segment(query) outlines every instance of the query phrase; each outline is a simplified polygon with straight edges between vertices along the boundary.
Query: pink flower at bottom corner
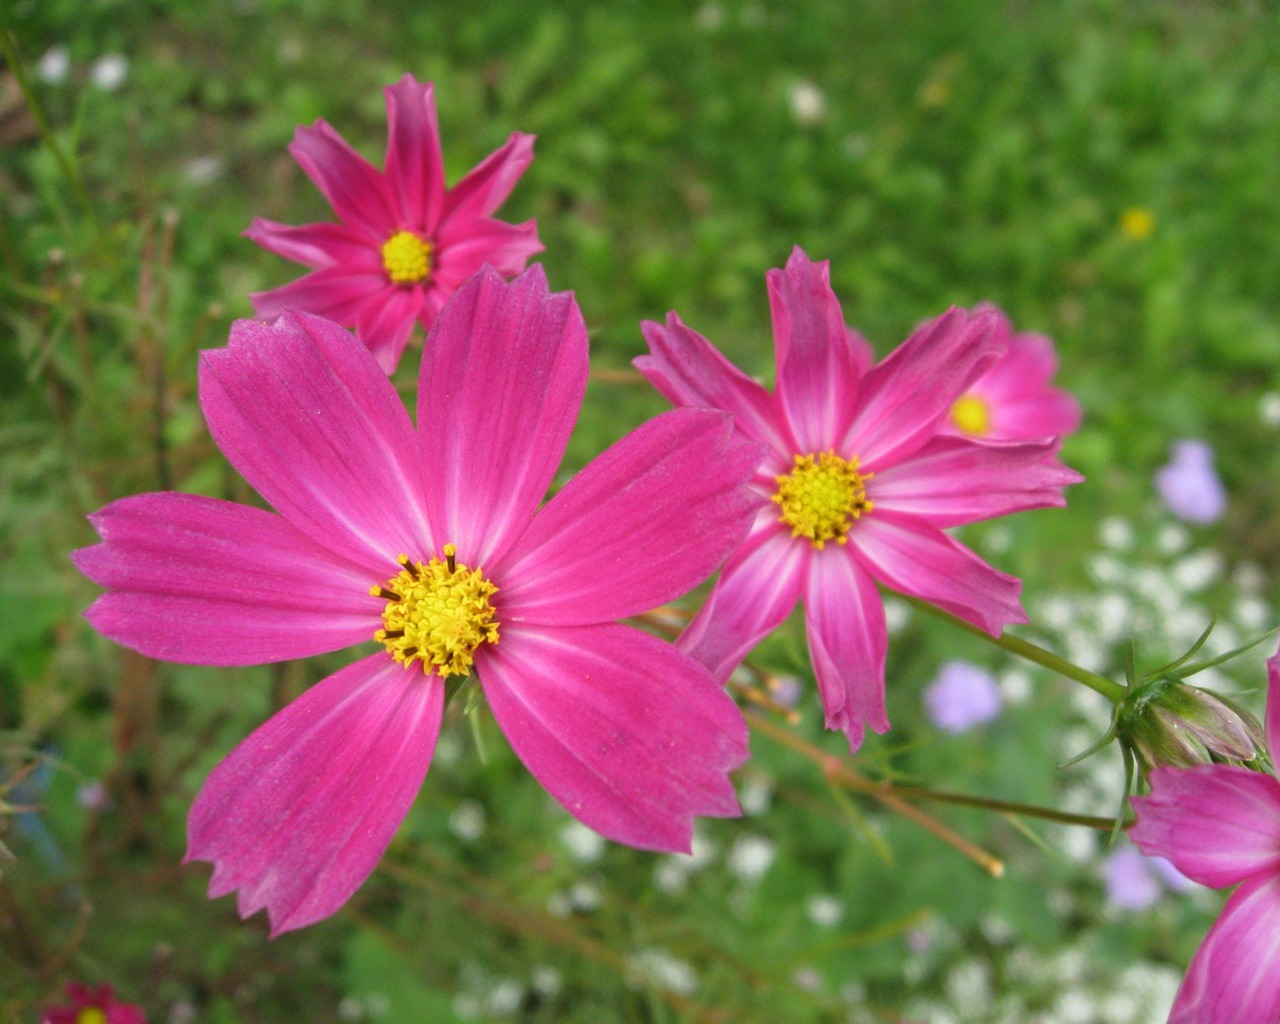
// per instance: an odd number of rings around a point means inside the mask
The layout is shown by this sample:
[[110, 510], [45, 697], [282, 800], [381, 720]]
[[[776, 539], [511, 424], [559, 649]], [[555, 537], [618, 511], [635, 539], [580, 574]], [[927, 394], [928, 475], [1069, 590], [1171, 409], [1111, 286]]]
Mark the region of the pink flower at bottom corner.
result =
[[[1193, 958], [1175, 1000], [1168, 1024], [1272, 1024], [1280, 1019], [1280, 782], [1274, 775], [1238, 766], [1214, 764], [1183, 768], [1158, 768], [1151, 773], [1149, 795], [1132, 800], [1138, 818], [1128, 834], [1144, 853], [1165, 857], [1187, 878], [1213, 888], [1236, 887]], [[1280, 753], [1280, 652], [1268, 660], [1268, 695], [1265, 727], [1272, 764]]]
[[948, 528], [1028, 509], [1065, 505], [1064, 487], [1083, 478], [1057, 461], [1058, 439], [988, 444], [942, 434], [941, 427], [952, 405], [1003, 352], [994, 336], [995, 315], [953, 309], [922, 327], [879, 363], [867, 369], [865, 345], [847, 326], [830, 284], [828, 263], [811, 261], [797, 246], [785, 266], [767, 273], [777, 368], [773, 394], [730, 363], [711, 343], [671, 313], [666, 322], [641, 325], [651, 353], [634, 360], [638, 369], [676, 407], [718, 409], [730, 413], [741, 436], [766, 445], [769, 452], [753, 480], [759, 503], [751, 531], [727, 563], [704, 606], [679, 642], [723, 681], [751, 649], [803, 602], [810, 655], [829, 728], [842, 730], [855, 750], [869, 727], [880, 733], [888, 729], [883, 687], [888, 635], [879, 585], [931, 602], [996, 636], [1007, 624], [1027, 621], [1019, 600], [1020, 581], [993, 568], [945, 532]]
[[446, 189], [433, 85], [407, 74], [385, 90], [389, 138], [382, 172], [361, 157], [324, 119], [297, 130], [288, 150], [333, 207], [339, 221], [293, 226], [257, 218], [243, 235], [272, 253], [311, 268], [311, 272], [286, 285], [250, 296], [258, 316], [271, 318], [293, 308], [325, 316], [353, 329], [387, 373], [394, 372], [416, 322], [428, 330], [448, 298], [486, 263], [507, 277], [523, 271], [529, 258], [543, 249], [533, 220], [515, 225], [491, 218], [533, 159], [534, 136], [517, 132], [452, 187]]
[[212, 435], [229, 460], [275, 511], [185, 494], [157, 493], [121, 499], [90, 517], [102, 541], [73, 554], [80, 571], [107, 589], [86, 614], [98, 632], [151, 657], [191, 664], [248, 665], [305, 657], [375, 640], [379, 649], [312, 686], [253, 732], [211, 773], [189, 813], [187, 859], [213, 862], [210, 896], [235, 892], [242, 917], [267, 908], [273, 936], [334, 914], [377, 865], [426, 777], [447, 696], [473, 673], [494, 717], [524, 766], [576, 819], [609, 839], [650, 850], [689, 851], [694, 816], [735, 816], [741, 812], [729, 773], [747, 758], [747, 730], [741, 711], [702, 665], [670, 644], [619, 621], [675, 600], [709, 576], [744, 535], [755, 500], [746, 484], [760, 458], [759, 446], [735, 438], [729, 417], [710, 411], [674, 410], [647, 422], [594, 459], [543, 505], [582, 403], [588, 373], [587, 332], [572, 294], [550, 294], [540, 266], [508, 283], [490, 268], [462, 287], [436, 321], [422, 363], [415, 428], [394, 386], [359, 342], [335, 323], [305, 314], [233, 325], [228, 348], [202, 353], [199, 397]]
[[146, 1016], [140, 1006], [116, 1001], [112, 986], [104, 984], [95, 989], [77, 982], [68, 982], [65, 991], [69, 1004], [49, 1007], [42, 1013], [41, 1024], [146, 1024]]

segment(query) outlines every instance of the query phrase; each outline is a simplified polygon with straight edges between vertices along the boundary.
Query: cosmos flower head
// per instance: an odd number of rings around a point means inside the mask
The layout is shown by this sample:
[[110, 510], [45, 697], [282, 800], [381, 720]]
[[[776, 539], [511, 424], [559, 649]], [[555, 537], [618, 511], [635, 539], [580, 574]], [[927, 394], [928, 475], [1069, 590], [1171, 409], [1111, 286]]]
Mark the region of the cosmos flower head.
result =
[[[1145, 854], [1165, 857], [1189, 879], [1212, 888], [1236, 887], [1193, 959], [1174, 1002], [1169, 1024], [1217, 1024], [1280, 1021], [1280, 839], [1280, 782], [1273, 774], [1238, 765], [1208, 764], [1185, 768], [1161, 767], [1150, 773], [1150, 794], [1132, 799], [1137, 818], [1128, 835]], [[1268, 689], [1265, 729], [1271, 764], [1280, 753], [1280, 652], [1267, 661]]]
[[68, 982], [65, 989], [68, 1004], [46, 1008], [41, 1018], [41, 1024], [146, 1024], [146, 1015], [139, 1006], [116, 1001], [112, 986], [106, 984], [93, 988], [77, 982]]
[[759, 498], [751, 531], [724, 568], [710, 596], [679, 644], [724, 680], [745, 655], [803, 599], [810, 652], [829, 728], [841, 729], [856, 750], [868, 724], [878, 732], [889, 728], [883, 700], [887, 631], [878, 583], [936, 604], [993, 635], [1009, 623], [1026, 621], [1019, 599], [1021, 582], [992, 568], [945, 532], [947, 528], [1024, 509], [1065, 504], [1063, 488], [1081, 477], [1057, 462], [1058, 440], [983, 443], [943, 435], [942, 425], [955, 402], [1004, 352], [996, 337], [996, 314], [952, 310], [922, 327], [880, 363], [866, 370], [856, 340], [847, 329], [824, 262], [815, 264], [797, 247], [784, 269], [767, 274], [777, 362], [776, 388], [773, 394], [729, 363], [714, 347], [671, 312], [665, 324], [642, 325], [651, 352], [635, 364], [666, 398], [679, 407], [720, 409], [732, 414], [739, 433], [769, 448], [752, 483]]
[[155, 493], [119, 500], [91, 517], [102, 541], [72, 556], [83, 573], [108, 589], [86, 613], [99, 632], [151, 657], [193, 664], [246, 665], [303, 657], [373, 640], [378, 649], [316, 684], [257, 729], [213, 771], [190, 810], [188, 859], [212, 861], [211, 897], [237, 890], [242, 916], [267, 908], [274, 934], [313, 923], [338, 909], [376, 866], [426, 776], [448, 694], [473, 679], [519, 759], [572, 816], [610, 839], [647, 849], [688, 852], [694, 815], [731, 816], [740, 811], [728, 773], [747, 757], [745, 723], [737, 707], [698, 661], [650, 634], [616, 622], [677, 598], [711, 574], [744, 534], [755, 498], [745, 484], [762, 456], [758, 445], [735, 438], [729, 418], [713, 411], [675, 410], [648, 422], [597, 457], [541, 508], [580, 408], [587, 376], [587, 335], [573, 296], [549, 293], [540, 267], [508, 283], [487, 269], [460, 290], [434, 325], [421, 367], [416, 430], [395, 389], [366, 349], [340, 326], [312, 315], [286, 314], [273, 324], [238, 321], [227, 348], [202, 353], [199, 396], [211, 433], [230, 461], [275, 511], [185, 494]]
[[1057, 359], [1053, 343], [1047, 336], [1033, 333], [1014, 333], [1006, 314], [991, 306], [979, 306], [993, 315], [994, 341], [1005, 348], [1004, 354], [954, 402], [941, 428], [942, 433], [979, 440], [1022, 441], [1054, 437], [1066, 437], [1078, 430], [1082, 415], [1080, 405], [1071, 394], [1050, 384], [1057, 370]]
[[941, 667], [937, 677], [924, 692], [924, 704], [927, 716], [936, 728], [949, 733], [958, 734], [996, 718], [1001, 710], [1001, 698], [998, 683], [990, 671], [964, 661], [949, 661]]
[[1168, 508], [1178, 519], [1198, 525], [1209, 525], [1221, 518], [1225, 512], [1227, 500], [1226, 492], [1214, 466], [1214, 452], [1210, 445], [1201, 440], [1186, 439], [1173, 442], [1169, 461], [1155, 473], [1155, 487]]
[[311, 272], [288, 285], [251, 295], [256, 314], [269, 319], [291, 309], [317, 313], [353, 329], [387, 373], [394, 372], [416, 322], [428, 330], [449, 297], [486, 263], [507, 277], [523, 271], [529, 257], [542, 250], [534, 220], [514, 225], [491, 218], [533, 159], [534, 136], [517, 132], [452, 187], [446, 188], [433, 85], [407, 74], [385, 90], [389, 134], [382, 172], [361, 157], [323, 118], [310, 127], [299, 127], [288, 150], [333, 207], [339, 221], [290, 226], [256, 217], [245, 236], [275, 254], [311, 268]]

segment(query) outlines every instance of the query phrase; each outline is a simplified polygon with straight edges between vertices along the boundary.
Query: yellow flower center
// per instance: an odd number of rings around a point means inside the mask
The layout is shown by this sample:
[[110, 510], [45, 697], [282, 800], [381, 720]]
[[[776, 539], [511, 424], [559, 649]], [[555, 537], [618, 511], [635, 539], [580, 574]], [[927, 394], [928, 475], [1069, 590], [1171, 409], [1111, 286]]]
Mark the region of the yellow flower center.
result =
[[854, 521], [873, 509], [873, 504], [866, 496], [865, 483], [875, 474], [858, 472], [858, 458], [846, 460], [829, 451], [818, 455], [795, 455], [793, 470], [775, 478], [778, 488], [771, 500], [781, 507], [780, 521], [790, 526], [793, 537], [807, 536], [815, 548], [822, 549], [831, 540], [843, 545], [847, 542], [847, 534]]
[[442, 677], [469, 675], [475, 649], [482, 643], [497, 643], [499, 627], [490, 598], [498, 589], [480, 570], [455, 562], [456, 548], [452, 545], [443, 546], [444, 560], [433, 558], [425, 564], [411, 561], [406, 554], [397, 558], [402, 570], [382, 585], [371, 588], [370, 593], [388, 600], [381, 616], [385, 627], [376, 631], [373, 638], [384, 645], [394, 660], [407, 666], [420, 660], [425, 675], [434, 671]]
[[108, 1024], [108, 1017], [102, 1009], [96, 1006], [89, 1006], [80, 1010], [77, 1014], [75, 1020], [75, 1024]]
[[971, 394], [967, 394], [956, 400], [951, 409], [950, 415], [953, 424], [958, 430], [967, 435], [977, 437], [985, 436], [990, 430], [990, 409], [986, 400]]
[[399, 231], [388, 239], [380, 248], [384, 269], [392, 282], [398, 284], [416, 284], [429, 277], [432, 269], [431, 259], [432, 247], [428, 242], [409, 231]]
[[1150, 210], [1142, 207], [1130, 207], [1121, 212], [1120, 225], [1122, 233], [1132, 239], [1139, 241], [1149, 238], [1154, 232], [1156, 225], [1156, 218]]

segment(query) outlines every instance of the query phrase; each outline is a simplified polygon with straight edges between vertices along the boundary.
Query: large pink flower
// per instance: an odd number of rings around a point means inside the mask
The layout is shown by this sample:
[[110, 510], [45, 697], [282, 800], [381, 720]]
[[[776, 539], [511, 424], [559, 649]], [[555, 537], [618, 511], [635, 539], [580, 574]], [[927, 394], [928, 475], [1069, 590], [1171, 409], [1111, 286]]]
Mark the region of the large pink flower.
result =
[[805, 601], [810, 652], [829, 727], [842, 729], [856, 750], [867, 723], [881, 733], [889, 727], [884, 707], [885, 619], [876, 581], [932, 602], [996, 635], [1006, 623], [1026, 621], [1019, 602], [1020, 581], [996, 571], [944, 532], [945, 528], [1023, 509], [1064, 504], [1062, 488], [1080, 477], [1056, 461], [1057, 440], [999, 445], [937, 435], [952, 404], [999, 355], [991, 313], [971, 317], [957, 309], [924, 326], [876, 367], [862, 372], [824, 263], [813, 263], [797, 247], [784, 270], [767, 274], [777, 356], [777, 389], [773, 395], [730, 364], [708, 341], [670, 314], [665, 326], [647, 322], [643, 328], [652, 353], [635, 363], [664, 396], [677, 405], [729, 411], [742, 435], [768, 445], [769, 453], [753, 481], [760, 499], [751, 532], [728, 563], [706, 604], [680, 642], [722, 680], [763, 636], [782, 622], [801, 598]]
[[[1177, 995], [1169, 1020], [1170, 1024], [1270, 1024], [1280, 1020], [1280, 781], [1274, 776], [1231, 765], [1203, 765], [1187, 768], [1156, 768], [1151, 774], [1151, 795], [1133, 799], [1138, 820], [1128, 833], [1144, 852], [1168, 858], [1180, 872], [1199, 883], [1216, 888], [1238, 886], [1198, 950]], [[1273, 765], [1280, 756], [1280, 653], [1268, 660], [1267, 743]]]
[[1015, 441], [1068, 436], [1078, 428], [1081, 420], [1081, 409], [1074, 396], [1050, 384], [1057, 368], [1057, 359], [1052, 340], [1045, 336], [1032, 333], [1013, 333], [1009, 320], [1001, 311], [992, 307], [980, 307], [994, 315], [994, 340], [1005, 347], [1005, 353], [953, 403], [949, 416], [944, 419], [940, 433], [973, 438], [977, 440]]
[[102, 985], [95, 989], [77, 982], [68, 982], [65, 990], [70, 1005], [50, 1007], [45, 1010], [41, 1018], [41, 1024], [146, 1024], [146, 1015], [138, 1005], [117, 1002], [111, 985]]
[[340, 221], [291, 226], [256, 218], [245, 236], [277, 255], [314, 269], [286, 286], [251, 295], [258, 316], [274, 317], [289, 309], [308, 310], [353, 328], [387, 373], [394, 371], [416, 321], [429, 328], [449, 296], [486, 263], [506, 276], [522, 272], [529, 257], [542, 250], [533, 219], [517, 226], [490, 218], [532, 161], [534, 136], [517, 133], [451, 188], [446, 189], [432, 83], [422, 83], [407, 74], [385, 90], [389, 129], [384, 172], [379, 172], [321, 118], [312, 128], [299, 127], [289, 150], [333, 207]]
[[434, 325], [421, 369], [416, 432], [391, 382], [349, 332], [319, 317], [288, 313], [273, 325], [241, 320], [232, 329], [229, 347], [201, 356], [201, 401], [212, 435], [227, 457], [278, 513], [193, 495], [157, 492], [116, 501], [91, 518], [103, 542], [75, 553], [77, 567], [108, 590], [86, 613], [98, 631], [148, 656], [187, 663], [238, 666], [301, 657], [376, 639], [378, 650], [317, 684], [251, 734], [210, 776], [190, 812], [188, 858], [213, 861], [212, 896], [238, 889], [242, 915], [267, 907], [276, 934], [333, 914], [376, 865], [424, 779], [440, 725], [447, 684], [475, 669], [489, 706], [521, 761], [573, 816], [611, 839], [652, 850], [688, 850], [693, 816], [739, 813], [728, 772], [747, 755], [745, 724], [737, 708], [700, 664], [668, 643], [616, 621], [670, 601], [708, 576], [742, 537], [753, 499], [746, 483], [761, 455], [757, 446], [739, 441], [722, 414], [677, 410], [650, 421], [601, 454], [540, 509], [580, 407], [588, 371], [586, 328], [571, 294], [550, 295], [538, 266], [509, 285], [488, 269], [460, 290]]

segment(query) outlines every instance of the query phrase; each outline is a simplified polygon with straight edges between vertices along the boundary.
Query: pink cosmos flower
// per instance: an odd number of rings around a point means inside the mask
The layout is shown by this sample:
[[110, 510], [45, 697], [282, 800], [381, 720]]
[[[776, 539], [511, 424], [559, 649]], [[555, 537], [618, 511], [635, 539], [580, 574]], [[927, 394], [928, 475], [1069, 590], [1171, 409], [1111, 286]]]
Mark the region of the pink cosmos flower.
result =
[[68, 982], [65, 991], [71, 1005], [48, 1007], [42, 1015], [41, 1024], [146, 1024], [146, 1016], [139, 1006], [115, 1001], [113, 987], [105, 984], [95, 989], [76, 982]]
[[419, 82], [408, 73], [385, 91], [389, 128], [384, 172], [379, 172], [321, 118], [312, 128], [299, 127], [289, 148], [296, 161], [333, 206], [340, 222], [290, 226], [256, 217], [245, 236], [277, 255], [312, 268], [312, 272], [285, 286], [251, 296], [257, 315], [271, 319], [288, 309], [307, 310], [353, 328], [387, 373], [394, 372], [416, 321], [429, 328], [449, 296], [486, 263], [508, 277], [523, 270], [529, 257], [542, 250], [534, 220], [514, 225], [490, 218], [532, 161], [534, 136], [517, 133], [451, 188], [446, 188], [432, 84]]
[[997, 308], [985, 306], [978, 309], [994, 315], [994, 341], [1007, 351], [953, 403], [948, 417], [943, 422], [940, 433], [982, 440], [1018, 441], [1067, 436], [1080, 427], [1081, 409], [1075, 397], [1049, 384], [1058, 367], [1053, 342], [1047, 336], [1031, 333], [1013, 333], [1008, 318]]
[[991, 313], [972, 316], [955, 309], [922, 328], [877, 366], [861, 373], [825, 263], [814, 263], [797, 247], [784, 269], [767, 274], [776, 348], [777, 386], [773, 395], [733, 366], [707, 341], [670, 313], [666, 325], [643, 324], [651, 352], [634, 363], [673, 405], [727, 410], [742, 434], [770, 449], [753, 482], [760, 499], [750, 534], [729, 561], [705, 605], [679, 642], [723, 680], [758, 641], [784, 620], [799, 600], [805, 601], [809, 647], [829, 727], [842, 729], [856, 750], [867, 722], [880, 733], [889, 728], [883, 701], [887, 630], [877, 582], [932, 602], [996, 635], [1006, 623], [1026, 621], [1018, 598], [1021, 582], [995, 570], [944, 532], [946, 528], [1033, 507], [1063, 505], [1062, 487], [1081, 478], [1055, 460], [1059, 441], [983, 444], [938, 434], [949, 408], [1000, 354]]
[[321, 317], [288, 313], [273, 325], [240, 320], [226, 349], [202, 353], [199, 396], [211, 433], [226, 456], [277, 512], [191, 495], [157, 492], [116, 501], [90, 518], [103, 540], [73, 555], [79, 569], [109, 590], [85, 614], [101, 633], [151, 657], [193, 664], [243, 665], [297, 658], [375, 640], [378, 650], [318, 683], [252, 733], [209, 777], [190, 812], [188, 858], [214, 862], [211, 897], [238, 889], [241, 915], [267, 907], [273, 935], [317, 921], [339, 908], [375, 867], [425, 777], [448, 689], [474, 667], [490, 709], [521, 761], [572, 816], [611, 839], [647, 849], [689, 850], [693, 816], [740, 813], [727, 772], [746, 759], [746, 727], [738, 708], [699, 663], [657, 637], [614, 622], [670, 601], [709, 575], [743, 536], [753, 499], [746, 485], [761, 453], [735, 438], [727, 416], [679, 409], [650, 421], [600, 455], [541, 508], [582, 401], [588, 370], [587, 333], [572, 294], [550, 295], [539, 266], [508, 284], [489, 269], [462, 287], [434, 325], [421, 369], [416, 432], [392, 384], [351, 334]]
[[[1150, 774], [1151, 794], [1132, 800], [1138, 819], [1128, 834], [1145, 853], [1166, 857], [1188, 878], [1214, 889], [1238, 885], [1195, 955], [1177, 995], [1169, 1020], [1170, 1024], [1235, 1024], [1280, 1022], [1280, 783], [1275, 776], [1238, 766], [1214, 764], [1183, 768], [1157, 768]], [[1280, 753], [1280, 653], [1268, 660], [1267, 743], [1273, 764]]]

